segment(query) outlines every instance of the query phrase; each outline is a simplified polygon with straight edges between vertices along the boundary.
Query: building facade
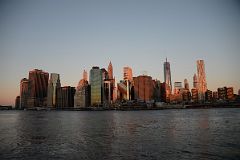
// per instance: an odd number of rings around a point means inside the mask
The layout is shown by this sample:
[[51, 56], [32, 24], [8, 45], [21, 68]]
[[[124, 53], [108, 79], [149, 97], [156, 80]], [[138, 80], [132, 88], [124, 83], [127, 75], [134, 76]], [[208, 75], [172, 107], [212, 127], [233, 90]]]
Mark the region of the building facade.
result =
[[49, 73], [43, 71], [41, 70], [35, 69], [29, 72], [29, 94], [28, 103], [28, 107], [32, 108], [35, 107], [46, 107], [47, 105], [47, 95], [48, 85]]
[[166, 57], [166, 62], [164, 62], [164, 81], [166, 84], [167, 85], [170, 87], [166, 87], [170, 89], [171, 90], [166, 92], [169, 92], [171, 95], [172, 91], [172, 86], [171, 75], [170, 64], [167, 60], [167, 59]]
[[135, 99], [146, 101], [154, 100], [153, 99], [153, 90], [154, 92], [152, 77], [144, 75], [140, 75], [142, 76], [134, 77], [133, 76], [134, 86], [134, 93]]
[[60, 88], [61, 86], [60, 79], [60, 75], [56, 73], [52, 73], [51, 72], [49, 81], [48, 85], [48, 89], [47, 102], [48, 107], [56, 107], [57, 92], [57, 88]]
[[98, 106], [103, 105], [103, 73], [101, 69], [98, 68], [100, 67], [92, 67], [92, 69], [90, 71], [90, 78], [89, 76], [90, 83], [91, 93], [90, 91], [91, 95], [91, 106]]
[[207, 90], [206, 74], [205, 71], [205, 65], [203, 60], [197, 60], [197, 66], [198, 82], [198, 89], [199, 99], [200, 101], [204, 101], [205, 99], [205, 93]]
[[123, 79], [125, 80], [129, 80], [131, 82], [133, 79], [132, 68], [131, 68], [127, 66], [128, 67], [124, 67], [123, 70]]
[[68, 86], [64, 86], [64, 87], [57, 88], [57, 102], [56, 107], [59, 108], [73, 108], [74, 106], [74, 99], [75, 91], [75, 87]]
[[20, 83], [20, 109], [23, 109], [28, 107], [29, 91], [29, 80], [25, 78], [23, 78]]

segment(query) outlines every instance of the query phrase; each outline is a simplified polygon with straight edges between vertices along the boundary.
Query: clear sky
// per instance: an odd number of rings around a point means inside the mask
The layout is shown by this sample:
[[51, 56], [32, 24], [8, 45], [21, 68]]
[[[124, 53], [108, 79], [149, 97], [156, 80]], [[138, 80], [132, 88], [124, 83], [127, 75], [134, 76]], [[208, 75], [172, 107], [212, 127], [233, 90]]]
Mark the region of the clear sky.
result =
[[109, 61], [112, 61], [114, 72], [118, 82], [122, 77], [123, 66], [132, 66], [134, 77], [145, 72], [154, 78], [163, 81], [163, 63], [167, 57], [171, 65], [172, 81], [182, 81], [187, 78], [192, 88], [192, 76], [196, 71], [196, 60], [201, 59], [205, 60], [205, 66], [208, 88], [212, 90], [225, 86], [234, 86], [235, 94], [240, 87], [240, 6], [240, 1], [226, 0], [111, 0], [107, 1], [101, 0], [94, 1], [90, 0], [81, 1], [67, 0], [0, 0], [0, 105], [14, 104], [15, 97], [19, 94], [19, 84], [21, 79], [28, 76], [28, 72], [35, 68], [50, 72], [60, 73], [62, 85], [76, 86], [82, 75], [83, 69], [90, 70], [93, 65], [107, 68]]

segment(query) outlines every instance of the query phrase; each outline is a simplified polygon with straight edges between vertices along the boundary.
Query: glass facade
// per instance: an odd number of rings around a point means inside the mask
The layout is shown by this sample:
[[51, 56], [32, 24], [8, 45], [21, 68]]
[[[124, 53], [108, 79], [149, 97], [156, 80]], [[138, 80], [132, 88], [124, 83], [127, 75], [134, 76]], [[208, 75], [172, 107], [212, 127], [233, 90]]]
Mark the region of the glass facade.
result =
[[103, 98], [102, 93], [103, 95], [102, 90], [102, 86], [103, 82], [102, 77], [102, 70], [97, 67], [93, 67], [90, 71], [90, 75], [89, 80], [90, 78], [91, 94], [91, 106], [96, 106], [102, 104], [102, 96]]

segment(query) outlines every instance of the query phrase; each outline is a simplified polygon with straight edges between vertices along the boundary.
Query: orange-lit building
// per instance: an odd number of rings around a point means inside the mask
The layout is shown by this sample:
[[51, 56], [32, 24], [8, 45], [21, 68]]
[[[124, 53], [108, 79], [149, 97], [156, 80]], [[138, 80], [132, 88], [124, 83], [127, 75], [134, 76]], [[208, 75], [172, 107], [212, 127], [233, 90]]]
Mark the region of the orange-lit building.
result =
[[198, 82], [198, 86], [197, 86], [199, 97], [198, 97], [200, 101], [204, 101], [205, 99], [205, 93], [207, 90], [207, 84], [206, 80], [205, 67], [204, 60], [197, 60], [197, 68]]
[[199, 98], [198, 97], [199, 93], [198, 95], [198, 89], [194, 88], [193, 87], [191, 91], [192, 93], [192, 101], [195, 103], [197, 103]]
[[144, 75], [140, 75], [142, 76], [134, 77], [133, 76], [134, 86], [134, 93], [135, 99], [146, 101], [149, 101], [153, 99], [153, 84], [152, 77]]
[[132, 81], [133, 79], [132, 68], [128, 67], [124, 67], [123, 70], [123, 79], [126, 80]]
[[28, 107], [32, 108], [35, 107], [46, 107], [47, 105], [47, 95], [48, 85], [49, 73], [43, 71], [41, 70], [35, 69], [29, 72], [29, 92]]

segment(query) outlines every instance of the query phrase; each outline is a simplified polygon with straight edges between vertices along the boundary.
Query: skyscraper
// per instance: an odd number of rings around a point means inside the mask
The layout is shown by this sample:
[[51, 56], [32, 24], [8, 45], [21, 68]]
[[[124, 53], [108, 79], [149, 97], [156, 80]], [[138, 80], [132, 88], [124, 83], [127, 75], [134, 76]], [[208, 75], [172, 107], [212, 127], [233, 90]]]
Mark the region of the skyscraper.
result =
[[142, 76], [135, 77], [133, 78], [134, 84], [134, 92], [135, 98], [145, 101], [148, 101], [153, 99], [153, 90], [154, 92], [152, 77], [144, 75], [140, 75]]
[[193, 79], [193, 88], [196, 88], [197, 90], [198, 86], [198, 80], [196, 74], [194, 74]]
[[89, 107], [90, 103], [90, 87], [87, 80], [86, 79], [86, 71], [84, 70], [83, 74], [83, 78], [79, 81], [78, 86], [76, 88], [76, 92], [74, 98], [74, 107], [76, 108]]
[[27, 108], [28, 104], [29, 92], [29, 80], [25, 78], [23, 78], [20, 83], [20, 109], [22, 109]]
[[49, 73], [43, 71], [41, 70], [35, 69], [29, 72], [29, 104], [28, 106], [32, 108], [33, 107], [42, 107], [47, 105], [47, 93], [48, 85]]
[[60, 88], [61, 87], [60, 80], [60, 75], [56, 73], [51, 73], [48, 85], [48, 103], [47, 101], [48, 107], [56, 107], [57, 92], [57, 88]]
[[200, 101], [204, 101], [205, 99], [205, 93], [207, 90], [206, 76], [205, 72], [205, 68], [204, 61], [202, 60], [197, 60], [197, 66], [198, 82], [198, 89], [199, 99]]
[[90, 75], [89, 80], [90, 80], [91, 96], [91, 106], [97, 106], [102, 105], [103, 99], [103, 75], [102, 70], [98, 67], [92, 67], [92, 69], [90, 71]]
[[88, 75], [86, 70], [84, 70], [83, 73], [83, 78], [86, 82], [88, 79]]
[[113, 69], [111, 61], [110, 62], [108, 66], [108, 77], [109, 79], [113, 79]]
[[63, 86], [65, 87], [61, 87], [57, 88], [57, 100], [56, 107], [59, 108], [73, 108], [74, 106], [74, 99], [75, 91], [75, 87], [67, 86]]
[[172, 93], [172, 86], [171, 77], [170, 64], [167, 60], [167, 59], [166, 57], [166, 62], [164, 62], [164, 82], [167, 83], [165, 84], [169, 86], [170, 89], [171, 90], [166, 93], [170, 94]]
[[133, 80], [132, 69], [129, 67], [124, 67], [123, 70], [123, 79], [126, 80], [132, 81]]
[[184, 79], [184, 88], [187, 90], [189, 90], [189, 84], [187, 79]]

